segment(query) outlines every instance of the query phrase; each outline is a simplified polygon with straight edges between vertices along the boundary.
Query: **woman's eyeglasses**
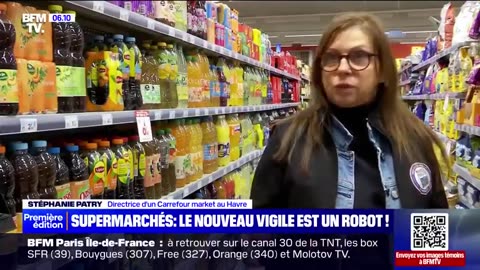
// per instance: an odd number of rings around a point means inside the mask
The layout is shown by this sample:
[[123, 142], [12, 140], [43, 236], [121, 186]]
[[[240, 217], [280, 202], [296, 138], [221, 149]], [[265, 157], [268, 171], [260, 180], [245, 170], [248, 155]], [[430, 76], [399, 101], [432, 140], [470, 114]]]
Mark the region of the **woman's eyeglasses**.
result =
[[357, 71], [361, 71], [367, 68], [371, 62], [371, 58], [378, 55], [363, 51], [354, 51], [347, 54], [340, 54], [332, 52], [328, 52], [323, 55], [320, 60], [321, 67], [324, 71], [328, 72], [332, 72], [338, 70], [342, 59], [345, 58], [348, 64], [351, 69]]

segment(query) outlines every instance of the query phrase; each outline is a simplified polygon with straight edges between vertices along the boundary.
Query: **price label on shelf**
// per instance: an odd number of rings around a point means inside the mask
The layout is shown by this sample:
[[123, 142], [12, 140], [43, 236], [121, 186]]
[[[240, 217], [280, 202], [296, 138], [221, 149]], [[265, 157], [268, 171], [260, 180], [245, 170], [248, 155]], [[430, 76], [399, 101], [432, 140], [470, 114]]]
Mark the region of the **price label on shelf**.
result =
[[183, 117], [188, 117], [189, 115], [189, 110], [188, 109], [184, 109], [183, 112]]
[[93, 10], [100, 13], [104, 13], [104, 1], [93, 1]]
[[226, 54], [226, 51], [224, 47], [220, 47], [220, 53], [224, 55]]
[[129, 11], [125, 9], [121, 9], [120, 12], [120, 19], [124, 21], [128, 21], [129, 19], [129, 13], [130, 13]]
[[204, 115], [209, 115], [209, 110], [206, 108], [204, 108], [203, 111], [204, 111]]
[[219, 114], [219, 108], [217, 107], [215, 107], [214, 112], [215, 115]]
[[21, 118], [20, 121], [20, 131], [21, 133], [36, 132], [37, 130], [37, 119], [35, 118]]
[[207, 48], [208, 46], [208, 42], [206, 40], [202, 40], [202, 46], [203, 48]]
[[162, 115], [161, 111], [155, 111], [154, 114], [154, 119], [156, 120], [160, 120], [162, 119]]
[[201, 181], [197, 181], [196, 184], [196, 190], [200, 190], [204, 186], [203, 181], [199, 180]]
[[181, 39], [184, 41], [188, 41], [188, 33], [181, 31]]
[[195, 109], [195, 116], [200, 116], [200, 109]]
[[140, 142], [147, 142], [152, 140], [153, 139], [151, 127], [151, 123], [148, 111], [135, 111], [135, 115], [137, 124], [137, 126], [139, 137]]
[[443, 109], [445, 111], [447, 111], [449, 104], [449, 95], [447, 94], [446, 93], [445, 97]]
[[153, 19], [147, 18], [147, 28], [153, 30], [155, 29], [155, 21]]
[[112, 125], [113, 123], [113, 119], [112, 114], [102, 114], [102, 124], [105, 125]]
[[221, 114], [225, 114], [225, 107], [222, 107], [221, 110]]
[[74, 115], [72, 116], [65, 116], [64, 121], [65, 119], [65, 128], [67, 129], [71, 129], [78, 128], [78, 116]]
[[207, 181], [209, 182], [207, 183], [212, 183], [213, 181], [213, 176], [211, 175], [209, 175]]
[[169, 119], [174, 119], [175, 117], [175, 110], [171, 110], [169, 113]]

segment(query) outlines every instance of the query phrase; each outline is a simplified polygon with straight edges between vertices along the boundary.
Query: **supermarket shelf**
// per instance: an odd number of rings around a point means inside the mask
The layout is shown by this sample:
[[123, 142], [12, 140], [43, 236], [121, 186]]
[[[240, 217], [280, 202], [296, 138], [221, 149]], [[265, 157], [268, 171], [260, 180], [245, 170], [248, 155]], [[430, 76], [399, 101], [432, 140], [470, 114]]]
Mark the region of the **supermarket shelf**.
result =
[[255, 159], [259, 157], [263, 154], [264, 149], [260, 150], [256, 150], [242, 157], [236, 161], [232, 162], [228, 165], [220, 168], [216, 171], [208, 175], [204, 175], [201, 179], [189, 184], [182, 188], [177, 189], [173, 192], [161, 198], [166, 200], [171, 199], [175, 200], [182, 199], [205, 186], [222, 177], [234, 170]]
[[461, 99], [465, 98], [466, 92], [445, 92], [443, 93], [428, 94], [416, 95], [408, 95], [401, 97], [405, 100], [441, 100], [446, 98], [447, 96], [452, 99]]
[[398, 71], [398, 74], [401, 74], [411, 68], [413, 65], [414, 64], [410, 63], [409, 64], [405, 66]]
[[480, 136], [480, 127], [476, 126], [467, 125], [463, 124], [455, 124], [455, 128], [456, 130], [464, 132], [470, 134], [478, 136]]
[[441, 140], [445, 145], [449, 143], [455, 143], [455, 140], [449, 138], [445, 135], [435, 130], [433, 130], [436, 134]]
[[462, 47], [468, 46], [470, 42], [462, 42], [457, 44], [456, 44], [447, 49], [443, 50], [439, 52], [435, 55], [427, 60], [420, 63], [412, 68], [412, 71], [416, 71], [425, 69], [429, 67], [429, 66], [445, 56], [446, 56], [454, 52], [458, 49]]
[[472, 176], [469, 171], [465, 168], [457, 164], [454, 164], [453, 171], [462, 177], [465, 181], [469, 183], [478, 190], [480, 190], [480, 180]]
[[[0, 135], [8, 135], [33, 132], [39, 132], [71, 129], [134, 123], [136, 122], [135, 111], [119, 111], [117, 112], [92, 112], [73, 114], [55, 114], [33, 115], [9, 116], [0, 116]], [[167, 120], [172, 119], [224, 114], [264, 111], [298, 106], [301, 103], [286, 103], [284, 104], [276, 104], [249, 106], [227, 107], [194, 108], [182, 109], [169, 109], [149, 110], [151, 121]]]
[[64, 1], [68, 6], [75, 8], [79, 15], [95, 19], [114, 19], [120, 21], [124, 24], [129, 24], [139, 31], [154, 32], [167, 36], [176, 40], [191, 44], [221, 56], [233, 59], [254, 66], [265, 69], [276, 75], [283, 76], [290, 79], [298, 81], [302, 79], [298, 77], [276, 68], [268, 64], [257, 61], [249, 57], [239, 54], [220, 46], [210, 43], [207, 41], [149, 18], [115, 5], [104, 1]]
[[301, 79], [307, 82], [309, 82], [310, 81], [308, 77], [302, 74], [301, 77]]

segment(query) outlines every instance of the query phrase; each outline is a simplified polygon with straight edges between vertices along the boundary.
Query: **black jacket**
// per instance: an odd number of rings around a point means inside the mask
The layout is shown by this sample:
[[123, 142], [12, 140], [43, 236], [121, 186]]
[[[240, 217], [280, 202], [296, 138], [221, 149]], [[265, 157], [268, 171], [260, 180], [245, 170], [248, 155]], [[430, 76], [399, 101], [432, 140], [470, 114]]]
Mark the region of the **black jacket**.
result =
[[[293, 160], [299, 162], [280, 162], [273, 159], [274, 154], [278, 149], [289, 123], [285, 123], [272, 129], [271, 137], [256, 170], [251, 192], [254, 208], [335, 208], [337, 192], [338, 177], [336, 148], [329, 133], [324, 131], [324, 147], [313, 151], [307, 175], [301, 171], [300, 163], [303, 140], [299, 140], [293, 152]], [[406, 160], [405, 155], [401, 155], [393, 149], [394, 168], [398, 190], [398, 195], [401, 201], [402, 208], [411, 209], [448, 208], [448, 205], [437, 161], [428, 159], [427, 151], [433, 151], [431, 147], [424, 146], [419, 140], [412, 138], [412, 143], [419, 144], [416, 148], [423, 157], [413, 162]], [[425, 164], [431, 169], [432, 189], [425, 195], [421, 194], [415, 187], [410, 178], [410, 168], [414, 162], [420, 162]], [[377, 117], [369, 117], [369, 123], [376, 129], [382, 131], [380, 121]]]

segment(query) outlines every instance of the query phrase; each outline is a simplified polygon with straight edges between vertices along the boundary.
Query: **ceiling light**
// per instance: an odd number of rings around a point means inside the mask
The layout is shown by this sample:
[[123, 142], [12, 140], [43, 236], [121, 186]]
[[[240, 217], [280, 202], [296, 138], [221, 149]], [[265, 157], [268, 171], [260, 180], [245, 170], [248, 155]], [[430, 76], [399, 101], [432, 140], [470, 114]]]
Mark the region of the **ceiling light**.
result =
[[286, 35], [283, 37], [287, 38], [302, 37], [319, 37], [323, 35], [324, 34], [307, 34], [303, 35]]

